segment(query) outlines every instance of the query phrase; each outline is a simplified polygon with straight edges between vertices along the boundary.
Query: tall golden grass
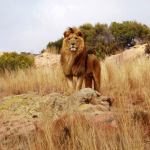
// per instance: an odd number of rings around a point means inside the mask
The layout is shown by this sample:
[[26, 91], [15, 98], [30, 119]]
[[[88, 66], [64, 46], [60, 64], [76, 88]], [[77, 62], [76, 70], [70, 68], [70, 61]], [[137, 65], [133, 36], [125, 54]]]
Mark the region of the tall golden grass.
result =
[[32, 68], [25, 70], [20, 70], [16, 72], [7, 72], [4, 74], [0, 76], [0, 87], [1, 95], [5, 95], [20, 94], [25, 93], [29, 91], [32, 91], [37, 92], [43, 94], [47, 94], [53, 92], [62, 92], [66, 88], [65, 84], [65, 80], [61, 70], [60, 67], [56, 66], [55, 67], [47, 68]]
[[59, 49], [54, 46], [47, 48], [47, 52], [53, 54], [59, 54]]
[[[86, 119], [83, 117], [79, 117], [74, 121], [70, 120], [69, 124], [70, 126], [70, 132], [68, 136], [63, 136], [64, 140], [62, 144], [60, 139], [56, 134], [61, 128], [64, 124], [61, 122], [57, 129], [53, 127], [52, 123], [48, 121], [49, 119], [45, 117], [45, 123], [42, 129], [42, 133], [37, 133], [36, 142], [31, 144], [29, 140], [30, 149], [35, 149], [46, 150], [44, 149], [53, 150], [61, 149], [68, 150], [133, 150], [142, 150], [150, 148], [150, 137], [146, 134], [150, 123], [142, 118], [140, 123], [136, 118], [133, 108], [136, 103], [145, 102], [148, 106], [150, 103], [150, 60], [146, 58], [141, 58], [128, 62], [124, 62], [120, 64], [116, 64], [109, 61], [105, 61], [101, 63], [102, 65], [101, 91], [103, 95], [106, 95], [114, 98], [114, 112], [116, 115], [116, 119], [118, 122], [118, 128], [112, 131], [106, 128], [106, 130], [87, 125]], [[13, 73], [7, 73], [0, 77], [0, 89], [1, 95], [5, 95], [18, 94], [25, 93], [29, 91], [34, 91], [46, 94], [52, 92], [63, 92], [67, 89], [65, 80], [62, 73], [61, 69], [58, 67], [54, 68], [50, 68], [32, 69], [21, 71], [23, 70]], [[150, 113], [150, 110], [146, 110], [139, 104], [140, 110], [146, 111]], [[130, 107], [131, 108], [126, 111]]]
[[[130, 61], [128, 62], [124, 62], [120, 64], [111, 63], [111, 60], [110, 62], [108, 61], [104, 62], [102, 66], [102, 84], [101, 89], [102, 87], [102, 93], [109, 95], [115, 98], [118, 104], [120, 98], [122, 98], [124, 97], [124, 100], [128, 102], [132, 102], [132, 100], [145, 100], [149, 102], [150, 102], [150, 77], [150, 66], [149, 68], [150, 60], [147, 58], [138, 58], [140, 59]], [[121, 103], [122, 103], [122, 99], [121, 99]]]
[[[150, 97], [150, 70], [149, 63], [150, 65], [150, 60], [146, 58], [142, 58], [134, 61], [126, 62], [125, 62], [121, 64], [117, 64], [110, 62], [112, 61], [107, 61], [101, 62], [102, 69], [101, 86], [101, 90], [102, 94], [113, 96], [114, 95], [115, 97], [120, 94], [127, 95], [125, 96], [130, 97], [135, 91], [137, 95], [145, 96], [144, 97], [145, 99], [149, 99], [145, 97]], [[20, 70], [16, 72], [7, 72], [3, 75], [0, 75], [0, 91], [1, 93], [5, 93], [7, 95], [14, 94], [18, 94], [25, 93], [29, 91], [36, 91], [40, 93], [50, 93], [54, 91], [65, 91], [67, 87], [66, 86], [65, 78], [64, 77], [61, 69], [59, 65], [57, 65], [50, 68], [33, 68], [25, 70]]]
[[[118, 117], [119, 121], [119, 125], [118, 129], [106, 128], [95, 127], [91, 125], [89, 125], [85, 117], [78, 115], [75, 118], [75, 122], [72, 118], [68, 118], [67, 124], [65, 124], [65, 121], [61, 120], [58, 126], [54, 127], [55, 126], [50, 123], [52, 122], [46, 122], [44, 126], [42, 128], [42, 132], [38, 132], [36, 142], [32, 145], [32, 149], [34, 144], [36, 143], [36, 145], [39, 149], [56, 150], [142, 150], [146, 149], [146, 144], [144, 140], [145, 140], [143, 136], [143, 127], [139, 124], [134, 123], [131, 118], [130, 114], [125, 114]], [[68, 133], [64, 132], [64, 127], [66, 130], [67, 126], [69, 130]]]

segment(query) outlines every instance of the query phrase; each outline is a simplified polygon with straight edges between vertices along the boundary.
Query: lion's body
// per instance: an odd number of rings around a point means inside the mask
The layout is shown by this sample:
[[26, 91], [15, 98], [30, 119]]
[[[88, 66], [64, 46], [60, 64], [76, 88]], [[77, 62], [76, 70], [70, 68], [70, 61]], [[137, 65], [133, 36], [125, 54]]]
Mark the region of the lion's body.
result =
[[85, 70], [86, 54], [87, 56], [86, 50], [84, 50], [77, 54], [73, 53], [69, 51], [63, 51], [62, 49], [61, 54], [61, 62], [63, 70], [65, 75], [68, 76], [72, 75], [75, 76], [79, 76], [85, 74]]
[[[83, 80], [84, 80], [85, 77], [85, 86], [88, 87], [92, 87], [92, 79], [94, 82], [94, 89], [98, 91], [100, 91], [100, 64], [98, 59], [93, 55], [88, 55], [85, 47], [83, 38], [81, 33], [78, 29], [74, 28], [70, 28], [64, 33], [63, 46], [62, 44], [61, 55], [61, 63], [63, 71], [67, 79], [69, 87], [69, 90], [77, 90], [81, 89]], [[73, 78], [74, 77], [78, 78], [76, 84], [74, 83]]]
[[89, 87], [92, 88], [92, 80], [94, 83], [94, 89], [100, 92], [100, 85], [101, 79], [100, 81], [101, 73], [101, 69], [100, 62], [95, 55], [91, 54], [88, 54], [87, 60], [86, 63], [86, 67], [85, 82], [85, 87]]

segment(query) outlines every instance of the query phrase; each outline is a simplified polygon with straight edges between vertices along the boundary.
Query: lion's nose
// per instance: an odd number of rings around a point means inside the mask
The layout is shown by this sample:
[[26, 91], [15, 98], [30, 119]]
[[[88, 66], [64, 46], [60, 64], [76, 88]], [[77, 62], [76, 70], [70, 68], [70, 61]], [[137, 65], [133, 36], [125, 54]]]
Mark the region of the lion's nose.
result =
[[72, 46], [76, 45], [74, 44], [76, 43], [71, 43]]

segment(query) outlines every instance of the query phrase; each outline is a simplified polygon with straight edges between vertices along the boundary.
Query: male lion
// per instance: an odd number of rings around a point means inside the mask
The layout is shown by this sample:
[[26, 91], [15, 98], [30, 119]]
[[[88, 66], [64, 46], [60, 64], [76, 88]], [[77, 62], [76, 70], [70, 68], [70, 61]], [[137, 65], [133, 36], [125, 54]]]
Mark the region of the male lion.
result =
[[[100, 91], [100, 74], [101, 70], [99, 60], [93, 55], [88, 55], [85, 47], [84, 40], [82, 36], [82, 34], [79, 29], [75, 28], [70, 28], [64, 32], [64, 37], [61, 52], [61, 63], [63, 71], [67, 79], [67, 81], [69, 88], [70, 91], [77, 90], [81, 89], [84, 78], [85, 80], [85, 87], [89, 87], [92, 88], [92, 79], [94, 82], [94, 89], [98, 91]], [[74, 77], [76, 77], [76, 81], [75, 83]]]

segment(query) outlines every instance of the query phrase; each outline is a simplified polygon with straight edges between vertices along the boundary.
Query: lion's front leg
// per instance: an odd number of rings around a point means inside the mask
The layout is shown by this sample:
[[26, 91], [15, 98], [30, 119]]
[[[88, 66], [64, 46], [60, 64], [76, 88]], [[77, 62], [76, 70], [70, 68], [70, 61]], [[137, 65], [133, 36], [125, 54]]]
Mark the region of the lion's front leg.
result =
[[75, 87], [73, 80], [73, 76], [66, 76], [67, 82], [67, 83], [69, 90], [67, 90], [71, 93], [74, 91]]
[[82, 86], [83, 80], [83, 76], [78, 76], [80, 77], [77, 77], [76, 87], [76, 91], [80, 90]]

